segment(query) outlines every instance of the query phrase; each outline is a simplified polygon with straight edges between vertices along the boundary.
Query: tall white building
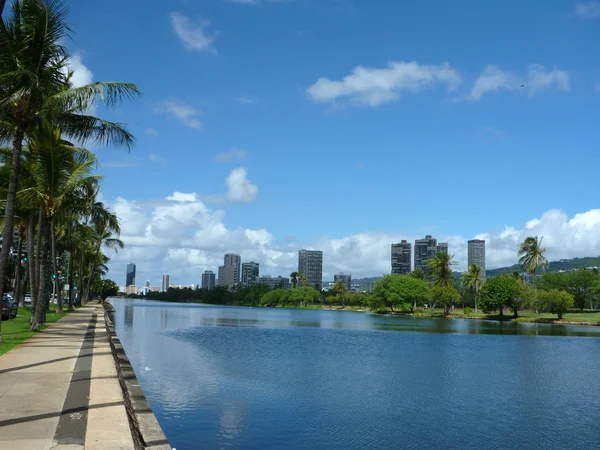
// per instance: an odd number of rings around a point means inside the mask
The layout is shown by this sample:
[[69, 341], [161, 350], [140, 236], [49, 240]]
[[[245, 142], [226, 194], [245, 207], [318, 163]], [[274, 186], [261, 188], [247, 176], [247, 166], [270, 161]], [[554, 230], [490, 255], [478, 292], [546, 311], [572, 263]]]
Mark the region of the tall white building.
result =
[[164, 274], [162, 278], [162, 292], [164, 292], [168, 291], [170, 284], [170, 277], [168, 274]]
[[474, 239], [468, 241], [468, 266], [474, 264], [480, 267], [485, 277], [485, 240]]
[[238, 284], [235, 279], [236, 271], [234, 266], [224, 265], [226, 266], [220, 266], [218, 270], [218, 274], [217, 285], [220, 287], [224, 287], [231, 290]]
[[239, 254], [229, 253], [224, 255], [224, 266], [230, 266], [234, 268], [234, 282], [236, 285], [240, 283], [241, 267], [241, 258]]
[[246, 263], [242, 263], [241, 278], [242, 286], [246, 287], [256, 283], [256, 281], [259, 276], [259, 263], [253, 262]]
[[319, 290], [322, 290], [322, 279], [323, 257], [323, 252], [316, 250], [307, 250], [303, 249], [299, 251], [298, 260], [298, 272], [302, 272], [307, 280], [310, 287], [313, 287]]

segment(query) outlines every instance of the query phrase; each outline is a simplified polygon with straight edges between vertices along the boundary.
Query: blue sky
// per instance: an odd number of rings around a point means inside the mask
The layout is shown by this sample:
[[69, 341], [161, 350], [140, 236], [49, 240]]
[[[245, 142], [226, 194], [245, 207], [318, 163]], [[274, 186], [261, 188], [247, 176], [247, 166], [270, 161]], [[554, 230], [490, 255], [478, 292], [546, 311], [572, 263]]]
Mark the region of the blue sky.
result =
[[[480, 234], [488, 239], [488, 267], [516, 261], [516, 241], [527, 234], [545, 234], [550, 257], [600, 255], [600, 241], [584, 243], [582, 236], [600, 232], [598, 201], [600, 66], [595, 45], [600, 39], [600, 3], [559, 1], [538, 2], [302, 0], [111, 1], [91, 10], [89, 2], [69, 2], [74, 67], [83, 80], [113, 80], [135, 82], [145, 97], [111, 112], [98, 107], [98, 114], [127, 123], [139, 141], [130, 155], [119, 149], [98, 149], [103, 198], [122, 218], [127, 249], [112, 264], [117, 282], [128, 259], [137, 262], [139, 276], [158, 283], [160, 273], [170, 272], [175, 283], [197, 283], [203, 269], [216, 269], [224, 251], [240, 251], [243, 260], [260, 260], [262, 273], [289, 274], [295, 263], [295, 251], [303, 246], [325, 249], [325, 277], [343, 269], [359, 277], [389, 271], [389, 243], [400, 238], [413, 239], [428, 233], [447, 240], [463, 267], [466, 263], [463, 241]], [[563, 248], [566, 239], [574, 239], [568, 250]]]

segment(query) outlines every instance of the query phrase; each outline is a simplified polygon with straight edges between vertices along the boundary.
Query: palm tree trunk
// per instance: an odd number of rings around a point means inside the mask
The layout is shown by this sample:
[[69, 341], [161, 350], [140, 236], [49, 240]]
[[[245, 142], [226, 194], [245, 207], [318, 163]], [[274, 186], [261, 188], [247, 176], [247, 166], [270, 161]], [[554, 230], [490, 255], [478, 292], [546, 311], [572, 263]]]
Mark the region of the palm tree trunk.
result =
[[53, 278], [53, 282], [55, 286], [57, 305], [57, 314], [62, 314], [64, 313], [63, 309], [61, 292], [59, 278], [57, 263], [56, 246], [56, 238], [54, 216], [49, 221], [50, 229], [51, 245], [52, 267], [55, 278]]
[[83, 276], [84, 258], [83, 249], [81, 249], [80, 262], [79, 269], [78, 267], [79, 273], [78, 293], [79, 299], [79, 304], [81, 305], [83, 304], [83, 300], [82, 298], [83, 294], [84, 274]]
[[47, 283], [48, 261], [48, 232], [46, 224], [46, 221], [41, 221], [41, 230], [38, 230], [38, 234], [41, 238], [38, 244], [38, 265], [39, 269], [38, 282], [38, 296], [31, 326], [31, 331], [40, 331], [40, 327], [43, 322], [44, 314], [46, 307]]
[[35, 242], [35, 214], [30, 212], [29, 220], [26, 232], [26, 243], [27, 249], [29, 270], [28, 270], [30, 282], [31, 304], [31, 310], [34, 311], [37, 297], [37, 280], [35, 276], [36, 260], [36, 255], [34, 254]]
[[19, 306], [24, 306], [24, 297], [29, 279], [29, 273], [28, 266], [26, 266], [26, 270], [24, 272], [23, 281], [22, 279], [21, 288], [21, 297], [19, 300]]
[[68, 278], [69, 288], [68, 293], [69, 291], [69, 311], [74, 311], [73, 290], [73, 249], [74, 251], [72, 232], [72, 218], [69, 218], [69, 267]]
[[13, 141], [13, 150], [11, 166], [11, 170], [5, 206], [5, 210], [3, 234], [3, 244], [0, 253], [0, 298], [2, 298], [4, 291], [4, 282], [8, 264], [8, 260], [13, 238], [14, 222], [14, 218], [16, 203], [16, 196], [18, 184], [18, 175], [20, 167], [22, 146], [24, 137], [24, 132], [23, 128], [19, 126], [16, 130], [15, 137]]
[[100, 252], [101, 245], [101, 241], [98, 245], [95, 255], [94, 259], [92, 261], [92, 265], [90, 273], [90, 276], [88, 280], [85, 297], [87, 303], [87, 300], [88, 302], [91, 286], [95, 272], [96, 261], [98, 261], [98, 257]]
[[19, 226], [19, 235], [15, 260], [15, 278], [14, 299], [18, 304], [19, 306], [23, 306], [23, 300], [21, 297], [21, 259], [22, 249], [24, 230], [22, 226]]
[[43, 240], [44, 236], [43, 232], [44, 224], [44, 216], [41, 207], [38, 212], [37, 240], [36, 247], [36, 254], [35, 275], [37, 283], [37, 289], [36, 293], [40, 291], [41, 277], [41, 261], [44, 256], [43, 249]]

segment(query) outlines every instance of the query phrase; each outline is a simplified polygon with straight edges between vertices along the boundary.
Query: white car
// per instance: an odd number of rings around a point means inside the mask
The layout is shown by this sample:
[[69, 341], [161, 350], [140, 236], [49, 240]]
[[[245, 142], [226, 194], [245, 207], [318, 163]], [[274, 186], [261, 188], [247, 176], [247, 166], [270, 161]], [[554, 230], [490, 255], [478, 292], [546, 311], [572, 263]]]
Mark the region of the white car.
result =
[[25, 294], [24, 299], [24, 305], [29, 306], [31, 305], [31, 294]]

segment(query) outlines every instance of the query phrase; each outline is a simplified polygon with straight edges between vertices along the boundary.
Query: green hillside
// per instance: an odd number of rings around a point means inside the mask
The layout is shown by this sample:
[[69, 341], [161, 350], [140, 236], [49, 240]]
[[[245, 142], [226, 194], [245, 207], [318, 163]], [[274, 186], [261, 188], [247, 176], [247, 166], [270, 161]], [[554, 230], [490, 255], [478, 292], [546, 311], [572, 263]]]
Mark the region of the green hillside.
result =
[[[547, 270], [548, 272], [567, 271], [581, 269], [588, 267], [600, 267], [600, 256], [598, 257], [589, 257], [568, 259], [564, 259], [557, 261], [551, 261]], [[489, 277], [494, 277], [504, 273], [511, 273], [515, 271], [521, 272], [521, 267], [517, 264], [509, 267], [504, 267], [491, 270], [486, 270], [486, 275]]]

